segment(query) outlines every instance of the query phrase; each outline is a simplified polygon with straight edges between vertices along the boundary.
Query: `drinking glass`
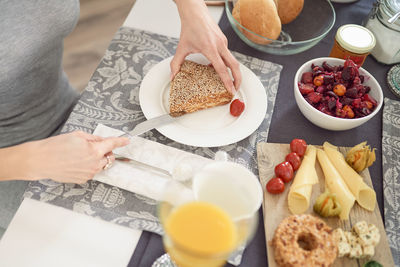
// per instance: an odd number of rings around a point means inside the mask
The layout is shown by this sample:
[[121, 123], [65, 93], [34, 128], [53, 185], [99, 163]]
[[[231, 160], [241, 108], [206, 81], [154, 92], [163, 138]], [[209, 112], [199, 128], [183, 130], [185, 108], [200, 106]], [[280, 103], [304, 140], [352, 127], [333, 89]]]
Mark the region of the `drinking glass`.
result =
[[[228, 162], [216, 162], [205, 167], [200, 173], [196, 174], [193, 180], [193, 198], [179, 198], [181, 201], [162, 201], [158, 207], [158, 215], [164, 230], [163, 239], [163, 244], [169, 256], [165, 255], [161, 256], [153, 265], [153, 267], [216, 267], [224, 265], [231, 254], [238, 253], [238, 249], [244, 249], [245, 245], [253, 236], [258, 224], [258, 211], [262, 201], [262, 189], [257, 177], [247, 169], [239, 164]], [[221, 229], [232, 229], [232, 243], [222, 249], [212, 250], [217, 242], [212, 238], [221, 233]], [[213, 228], [204, 229], [204, 220], [216, 218], [221, 219]], [[195, 238], [185, 240], [185, 245], [182, 240], [176, 237], [188, 236], [192, 233], [199, 233], [200, 238], [196, 244]], [[166, 200], [176, 199], [179, 194], [176, 190], [166, 190]], [[180, 225], [173, 225], [178, 213], [185, 216]], [[191, 217], [192, 223], [186, 223], [187, 216], [196, 216], [195, 220]], [[225, 222], [222, 218], [227, 218], [227, 225], [221, 228], [216, 227]], [[202, 214], [196, 207], [208, 208]], [[215, 209], [220, 213], [209, 213]], [[176, 263], [170, 261], [169, 257]]]
[[[230, 255], [238, 248], [246, 243], [253, 235], [257, 226], [258, 220], [258, 213], [255, 213], [251, 216], [237, 220], [234, 220], [228, 215], [233, 225], [233, 231], [234, 241], [233, 246], [229, 246], [229, 250], [214, 252], [210, 251], [200, 251], [191, 246], [189, 247], [182, 244], [174, 238], [173, 234], [166, 229], [166, 224], [172, 213], [181, 208], [181, 206], [176, 207], [167, 202], [163, 202], [159, 204], [159, 217], [164, 229], [163, 241], [164, 247], [170, 257], [176, 266], [181, 267], [218, 267], [223, 266]], [[167, 261], [164, 255], [164, 265], [157, 265], [153, 264], [153, 266], [175, 266], [168, 262]], [[192, 228], [191, 231], [199, 231], [195, 228]], [[192, 203], [186, 203], [181, 205], [192, 204]], [[197, 202], [201, 204], [206, 202]], [[207, 235], [206, 232], [201, 234]], [[212, 241], [210, 235], [210, 243]], [[206, 247], [203, 248], [207, 250]]]

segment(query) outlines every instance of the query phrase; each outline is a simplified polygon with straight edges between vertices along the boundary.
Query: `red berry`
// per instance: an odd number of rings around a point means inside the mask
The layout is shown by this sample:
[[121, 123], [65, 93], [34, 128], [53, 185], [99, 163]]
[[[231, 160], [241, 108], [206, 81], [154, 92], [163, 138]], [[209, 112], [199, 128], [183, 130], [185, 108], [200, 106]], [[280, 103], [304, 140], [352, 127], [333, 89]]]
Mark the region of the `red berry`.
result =
[[235, 99], [231, 104], [230, 107], [230, 111], [231, 115], [236, 117], [240, 116], [240, 115], [243, 111], [245, 107], [245, 106], [244, 102], [240, 101], [239, 99]]
[[302, 139], [293, 139], [290, 145], [291, 152], [295, 152], [296, 153], [301, 157], [303, 157], [305, 153], [307, 147], [307, 143]]
[[311, 102], [315, 104], [316, 103], [320, 102], [322, 98], [322, 95], [320, 93], [316, 92], [312, 92], [308, 94], [307, 97]]
[[301, 82], [304, 83], [313, 83], [313, 73], [311, 72], [306, 72], [302, 74]]
[[276, 176], [280, 178], [286, 183], [290, 182], [293, 178], [293, 168], [291, 164], [287, 161], [286, 161], [279, 164], [275, 167], [275, 172]]
[[285, 160], [289, 162], [292, 166], [294, 171], [298, 170], [301, 164], [301, 160], [300, 156], [296, 153], [294, 152], [290, 152], [285, 158]]
[[304, 95], [308, 94], [312, 92], [314, 92], [314, 88], [313, 86], [308, 84], [298, 83], [299, 89], [302, 95]]
[[370, 102], [375, 106], [377, 106], [377, 102], [373, 97], [368, 94], [366, 94], [363, 96], [363, 100], [365, 101], [369, 101]]
[[281, 178], [276, 177], [271, 179], [270, 179], [266, 185], [266, 189], [269, 193], [274, 194], [278, 194], [283, 192], [285, 188], [284, 182], [283, 182]]

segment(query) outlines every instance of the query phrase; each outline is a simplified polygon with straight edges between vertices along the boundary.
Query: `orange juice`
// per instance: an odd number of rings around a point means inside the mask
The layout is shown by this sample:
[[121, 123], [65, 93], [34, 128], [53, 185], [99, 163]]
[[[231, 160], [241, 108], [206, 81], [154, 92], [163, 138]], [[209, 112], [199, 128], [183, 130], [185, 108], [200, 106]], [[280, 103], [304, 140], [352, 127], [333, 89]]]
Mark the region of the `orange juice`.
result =
[[166, 242], [166, 248], [171, 257], [179, 267], [190, 266], [222, 266], [229, 254], [237, 246], [237, 237], [236, 228], [231, 218], [220, 208], [212, 204], [204, 202], [192, 202], [183, 205], [171, 212], [165, 222], [165, 231], [171, 242]]

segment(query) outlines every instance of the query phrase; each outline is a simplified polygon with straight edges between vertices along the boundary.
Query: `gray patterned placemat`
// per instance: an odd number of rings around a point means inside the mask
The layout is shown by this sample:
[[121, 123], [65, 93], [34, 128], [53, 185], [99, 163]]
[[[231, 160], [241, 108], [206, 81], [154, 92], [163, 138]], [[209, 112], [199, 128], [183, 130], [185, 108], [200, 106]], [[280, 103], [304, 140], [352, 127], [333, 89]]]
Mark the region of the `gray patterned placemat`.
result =
[[[126, 27], [122, 27], [115, 35], [101, 62], [93, 75], [79, 101], [62, 130], [63, 133], [79, 130], [91, 133], [99, 123], [118, 129], [127, 131], [132, 130], [136, 124], [145, 120], [139, 104], [139, 89], [142, 79], [149, 69], [162, 60], [174, 54], [178, 41], [177, 39]], [[144, 197], [100, 182], [92, 181], [82, 185], [70, 184], [62, 184], [49, 180], [31, 182], [24, 196], [36, 199], [125, 226], [137, 229], [161, 233], [161, 228], [156, 217], [156, 202]], [[271, 119], [282, 66], [234, 52], [235, 57], [243, 64], [252, 70], [260, 79], [266, 90], [268, 99], [268, 108], [265, 118], [257, 131], [247, 138], [235, 144], [217, 148], [200, 148], [179, 144], [165, 137], [155, 130], [147, 132], [143, 137], [164, 144], [212, 159], [218, 150], [226, 151], [235, 161], [244, 165], [257, 174], [256, 143], [260, 141], [267, 141], [268, 131]]]
[[385, 226], [388, 239], [396, 266], [400, 266], [400, 101], [392, 100], [388, 98], [384, 99], [383, 121], [382, 144], [383, 183], [384, 207]]

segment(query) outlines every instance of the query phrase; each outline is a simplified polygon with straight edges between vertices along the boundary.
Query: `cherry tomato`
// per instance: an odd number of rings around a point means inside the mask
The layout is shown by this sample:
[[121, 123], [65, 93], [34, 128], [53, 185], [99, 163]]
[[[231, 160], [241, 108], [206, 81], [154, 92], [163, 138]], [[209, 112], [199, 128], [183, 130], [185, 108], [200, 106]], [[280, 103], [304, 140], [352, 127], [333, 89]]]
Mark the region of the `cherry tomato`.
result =
[[282, 179], [285, 183], [290, 182], [293, 178], [293, 168], [291, 164], [287, 161], [286, 161], [279, 164], [275, 167], [275, 172], [276, 176]]
[[235, 116], [236, 117], [240, 116], [240, 115], [243, 111], [245, 107], [245, 106], [244, 102], [240, 101], [239, 99], [235, 99], [231, 104], [230, 107], [230, 111], [231, 115]]
[[271, 179], [270, 179], [266, 185], [266, 189], [269, 193], [274, 194], [278, 194], [283, 192], [285, 188], [284, 182], [283, 182], [281, 178], [276, 177]]
[[307, 143], [302, 139], [293, 139], [291, 143], [290, 144], [290, 148], [291, 152], [295, 152], [296, 153], [301, 157], [303, 157], [305, 153], [307, 147]]
[[290, 152], [285, 158], [285, 160], [289, 162], [292, 166], [294, 171], [298, 170], [301, 164], [301, 159], [299, 155], [295, 152]]

